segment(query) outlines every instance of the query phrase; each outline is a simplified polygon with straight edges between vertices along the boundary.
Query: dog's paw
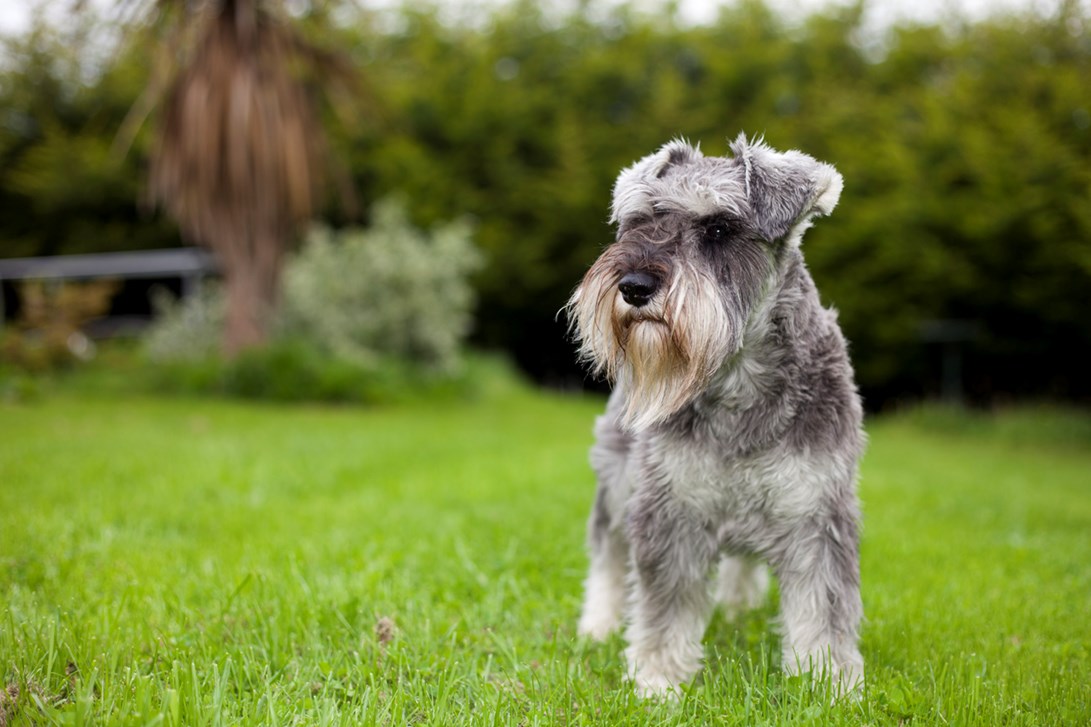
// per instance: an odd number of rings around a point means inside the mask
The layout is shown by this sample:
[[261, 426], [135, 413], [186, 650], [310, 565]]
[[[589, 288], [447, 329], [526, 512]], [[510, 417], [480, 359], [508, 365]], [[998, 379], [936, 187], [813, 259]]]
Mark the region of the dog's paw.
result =
[[588, 578], [586, 594], [577, 629], [579, 636], [599, 642], [604, 641], [622, 625], [624, 599], [625, 591], [602, 579]]
[[841, 664], [837, 669], [837, 698], [853, 701], [859, 701], [862, 697], [864, 689], [864, 673], [862, 659], [858, 658], [856, 660]]
[[699, 660], [693, 665], [693, 656], [680, 653], [644, 653], [641, 657], [631, 645], [626, 651], [627, 678], [633, 685], [639, 698], [678, 701], [683, 693], [683, 687], [696, 673], [700, 667]]
[[682, 686], [661, 675], [648, 675], [639, 673], [632, 679], [638, 699], [657, 700], [668, 702], [675, 702], [680, 700], [682, 695]]
[[577, 628], [577, 632], [580, 637], [599, 642], [606, 641], [613, 632], [620, 628], [620, 618], [613, 614], [600, 611], [585, 611], [581, 616]]
[[836, 702], [841, 700], [860, 701], [864, 690], [864, 669], [862, 657], [856, 651], [841, 659], [831, 659], [824, 653], [810, 656], [804, 661], [799, 659], [785, 660], [785, 672], [792, 676], [802, 676], [816, 683], [824, 683], [829, 690], [831, 702]]
[[682, 682], [656, 671], [648, 669], [638, 669], [634, 671], [631, 666], [626, 677], [632, 684], [638, 698], [644, 700], [657, 700], [661, 702], [679, 702], [682, 698]]

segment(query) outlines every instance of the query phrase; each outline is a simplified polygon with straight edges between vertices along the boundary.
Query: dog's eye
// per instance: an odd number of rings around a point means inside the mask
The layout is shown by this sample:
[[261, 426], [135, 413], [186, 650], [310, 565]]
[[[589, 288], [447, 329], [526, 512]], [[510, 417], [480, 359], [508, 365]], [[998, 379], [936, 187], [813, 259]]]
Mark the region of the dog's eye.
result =
[[702, 236], [703, 240], [706, 244], [721, 244], [726, 242], [731, 235], [731, 228], [729, 224], [725, 222], [713, 222], [704, 227]]

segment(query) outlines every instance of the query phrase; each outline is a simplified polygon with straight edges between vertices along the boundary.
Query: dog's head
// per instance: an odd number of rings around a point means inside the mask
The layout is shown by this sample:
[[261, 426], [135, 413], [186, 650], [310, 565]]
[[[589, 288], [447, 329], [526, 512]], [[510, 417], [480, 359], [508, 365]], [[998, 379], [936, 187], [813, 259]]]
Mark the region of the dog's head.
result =
[[838, 201], [843, 180], [834, 168], [797, 151], [780, 153], [741, 134], [731, 145], [733, 157], [706, 157], [686, 142], [675, 140], [621, 172], [614, 187], [611, 221], [617, 225], [617, 238], [592, 266], [566, 305], [582, 357], [624, 391], [626, 404], [620, 424], [634, 431], [668, 419], [703, 389], [711, 377], [743, 348], [749, 323], [772, 290], [780, 259], [797, 246], [812, 217], [830, 213]]

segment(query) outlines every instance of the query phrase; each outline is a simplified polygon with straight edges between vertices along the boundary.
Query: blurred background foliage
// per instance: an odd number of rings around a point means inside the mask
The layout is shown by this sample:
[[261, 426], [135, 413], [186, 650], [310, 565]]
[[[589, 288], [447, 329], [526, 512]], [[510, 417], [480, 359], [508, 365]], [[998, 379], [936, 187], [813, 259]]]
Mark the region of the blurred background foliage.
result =
[[[575, 387], [583, 382], [557, 310], [612, 233], [606, 222], [611, 186], [618, 170], [676, 135], [700, 142], [705, 153], [725, 154], [728, 139], [742, 129], [780, 148], [799, 148], [838, 167], [847, 181], [838, 211], [809, 232], [804, 249], [824, 299], [838, 309], [870, 407], [938, 392], [945, 346], [934, 322], [959, 321], [970, 339], [962, 344], [964, 383], [972, 400], [986, 402], [1029, 396], [1083, 400], [1091, 397], [1087, 363], [1091, 358], [1091, 20], [1083, 3], [1065, 0], [1049, 11], [934, 25], [902, 25], [878, 37], [864, 30], [865, 2], [788, 20], [759, 0], [740, 0], [705, 26], [588, 1], [568, 17], [547, 13], [530, 1], [500, 5], [464, 22], [451, 22], [435, 9], [371, 12], [348, 3], [297, 3], [299, 31], [348, 56], [359, 73], [358, 103], [350, 121], [326, 108], [331, 156], [343, 165], [363, 206], [396, 193], [414, 225], [426, 230], [456, 218], [470, 220], [484, 263], [472, 278], [478, 301], [471, 341], [478, 347], [505, 351], [541, 383]], [[125, 34], [118, 53], [89, 66], [64, 33], [42, 25], [26, 36], [5, 39], [0, 81], [0, 255], [10, 257], [180, 246], [173, 225], [138, 206], [151, 141], [144, 129], [125, 156], [110, 153], [119, 127], [148, 81], [148, 35]], [[353, 218], [335, 198], [322, 215], [333, 228], [370, 221]]]

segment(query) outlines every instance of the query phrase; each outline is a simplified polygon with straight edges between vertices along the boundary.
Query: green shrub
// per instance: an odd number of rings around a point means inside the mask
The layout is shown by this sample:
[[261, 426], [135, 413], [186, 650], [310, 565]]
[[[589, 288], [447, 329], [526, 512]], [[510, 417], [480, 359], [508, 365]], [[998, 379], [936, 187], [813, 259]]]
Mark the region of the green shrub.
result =
[[178, 300], [165, 289], [156, 287], [152, 294], [152, 303], [155, 314], [155, 321], [144, 334], [144, 344], [147, 355], [153, 362], [165, 364], [181, 361], [201, 361], [215, 356], [219, 349], [225, 318], [225, 299], [218, 285], [205, 284], [197, 294]]
[[366, 364], [388, 357], [439, 369], [452, 368], [457, 362], [459, 349], [470, 327], [474, 295], [468, 276], [480, 267], [480, 256], [473, 246], [469, 226], [453, 222], [426, 233], [410, 225], [403, 203], [390, 199], [375, 206], [371, 228], [334, 231], [320, 226], [311, 230], [301, 251], [285, 267], [281, 325], [285, 334], [308, 340], [331, 354]]

